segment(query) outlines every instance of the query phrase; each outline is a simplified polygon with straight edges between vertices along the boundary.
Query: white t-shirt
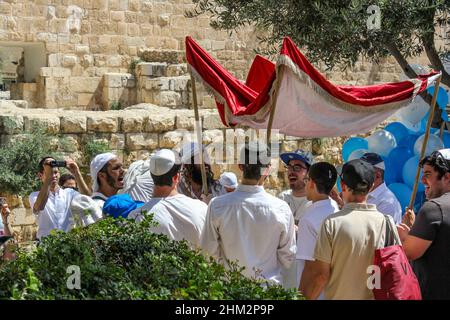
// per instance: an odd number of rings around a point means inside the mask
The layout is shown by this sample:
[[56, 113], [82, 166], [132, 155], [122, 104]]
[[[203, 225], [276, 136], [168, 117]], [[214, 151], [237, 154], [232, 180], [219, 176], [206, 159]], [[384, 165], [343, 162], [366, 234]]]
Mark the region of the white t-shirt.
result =
[[400, 224], [402, 219], [402, 209], [400, 204], [396, 197], [388, 188], [385, 183], [383, 183], [368, 194], [367, 203], [370, 204], [375, 204], [378, 211], [386, 215], [390, 215], [394, 220], [395, 224]]
[[[297, 244], [297, 251], [296, 255], [297, 263], [297, 281], [299, 285], [301, 278], [303, 272], [306, 260], [310, 261], [314, 261], [314, 252], [317, 239], [322, 223], [329, 215], [339, 211], [338, 203], [329, 198], [328, 199], [315, 202], [308, 207], [299, 222], [299, 226]], [[323, 298], [323, 291], [320, 297]]]
[[241, 266], [246, 268], [241, 272], [246, 276], [252, 278], [261, 277], [279, 284], [283, 284], [281, 273], [281, 266], [289, 267], [295, 259], [295, 252], [296, 248], [295, 241], [294, 219], [288, 204], [265, 192], [262, 186], [241, 185], [237, 187], [236, 191], [212, 199], [209, 205], [205, 226], [201, 242], [203, 251], [214, 257], [228, 268], [230, 261], [236, 261]]
[[[39, 239], [49, 235], [51, 231], [55, 229], [64, 231], [65, 232], [69, 231], [71, 223], [70, 218], [71, 218], [70, 205], [73, 198], [80, 193], [70, 188], [63, 189], [58, 187], [58, 189], [54, 192], [50, 192], [44, 210], [35, 213], [38, 226], [37, 237]], [[39, 194], [39, 190], [30, 194], [29, 201], [32, 209]]]
[[298, 222], [304, 214], [306, 209], [311, 203], [312, 202], [308, 201], [306, 197], [299, 197], [295, 196], [292, 194], [292, 190], [287, 190], [283, 192], [281, 192], [278, 196], [278, 198], [288, 203], [289, 206], [294, 216], [294, 219], [297, 225]]
[[200, 238], [204, 226], [207, 209], [207, 205], [203, 202], [199, 200], [193, 199], [181, 194], [173, 196], [164, 198], [153, 198], [143, 206], [133, 211], [129, 214], [128, 218], [133, 219], [139, 222], [143, 220], [143, 213], [145, 212], [154, 214], [153, 219], [160, 225], [150, 228], [152, 232], [165, 235], [175, 241], [186, 240], [191, 244], [191, 247], [196, 248], [200, 247]]

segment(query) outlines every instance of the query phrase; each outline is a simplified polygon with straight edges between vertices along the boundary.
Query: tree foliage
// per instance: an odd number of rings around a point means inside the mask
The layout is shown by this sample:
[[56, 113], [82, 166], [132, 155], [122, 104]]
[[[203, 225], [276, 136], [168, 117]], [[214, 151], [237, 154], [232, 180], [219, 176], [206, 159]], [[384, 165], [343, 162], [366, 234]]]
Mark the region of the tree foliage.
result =
[[0, 193], [6, 193], [24, 196], [39, 189], [40, 183], [37, 177], [38, 167], [38, 162], [45, 156], [56, 156], [55, 151], [51, 142], [55, 136], [47, 135], [42, 128], [37, 128], [31, 132], [16, 136], [6, 144], [0, 147]]
[[[382, 58], [392, 54], [409, 77], [416, 77], [415, 73], [408, 65], [407, 59], [417, 56], [425, 52], [432, 68], [443, 71], [443, 83], [450, 87], [450, 77], [443, 67], [442, 59], [450, 59], [450, 46], [447, 41], [450, 36], [450, 0], [375, 0], [369, 1], [352, 0], [192, 0], [196, 4], [195, 9], [186, 13], [190, 18], [205, 13], [212, 15], [211, 25], [217, 29], [236, 30], [243, 26], [254, 25], [267, 33], [259, 39], [273, 49], [278, 49], [281, 39], [286, 36], [290, 37], [299, 45], [307, 49], [310, 61], [323, 61], [329, 69], [337, 66], [345, 68], [353, 65], [362, 56], [376, 63]], [[381, 10], [381, 28], [368, 28], [368, 20], [373, 12], [368, 11], [370, 5], [377, 5]], [[434, 40], [447, 37], [444, 46], [437, 47]], [[446, 34], [436, 32], [439, 26], [447, 27]]]
[[[139, 223], [129, 220], [107, 218], [85, 228], [74, 229], [68, 233], [59, 232], [45, 238], [33, 253], [18, 252], [18, 259], [0, 267], [0, 299], [296, 299], [301, 298], [295, 290], [286, 291], [280, 286], [264, 286], [264, 282], [246, 278], [240, 273], [240, 269], [235, 266], [230, 270], [225, 270], [223, 266], [207, 259], [197, 251], [190, 250], [185, 241], [179, 242], [170, 240], [165, 236], [152, 233], [147, 230], [154, 223], [150, 217]], [[71, 274], [67, 272], [69, 266], [78, 266], [80, 273], [79, 289], [68, 288], [68, 279]]]

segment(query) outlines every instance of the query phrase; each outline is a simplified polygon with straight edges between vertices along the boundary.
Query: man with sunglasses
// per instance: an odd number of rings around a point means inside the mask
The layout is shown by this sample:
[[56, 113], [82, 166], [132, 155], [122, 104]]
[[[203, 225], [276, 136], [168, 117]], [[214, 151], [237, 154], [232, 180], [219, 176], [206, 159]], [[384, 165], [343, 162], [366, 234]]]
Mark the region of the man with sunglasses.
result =
[[[313, 162], [313, 157], [311, 153], [300, 149], [297, 150], [281, 154], [280, 157], [285, 166], [288, 177], [289, 184], [291, 189], [283, 192], [277, 196], [288, 204], [293, 214], [296, 231], [297, 231], [299, 222], [311, 202], [307, 200], [304, 180], [310, 167]], [[297, 269], [297, 260], [295, 260], [289, 268], [282, 268], [282, 274], [286, 288], [298, 288]]]
[[406, 254], [410, 260], [414, 260], [412, 264], [420, 285], [423, 299], [450, 299], [450, 183], [450, 149], [442, 149], [433, 153], [421, 160], [420, 165], [423, 171], [422, 182], [425, 186], [425, 194], [428, 201], [422, 206], [416, 218], [413, 211], [408, 209], [403, 218], [403, 223], [397, 228]]
[[295, 224], [297, 226], [299, 220], [304, 213], [306, 209], [310, 204], [306, 197], [304, 178], [305, 178], [309, 168], [313, 162], [313, 157], [311, 153], [300, 149], [298, 149], [293, 152], [289, 152], [281, 154], [280, 157], [284, 164], [287, 172], [290, 189], [279, 194], [278, 197], [288, 203], [294, 216]]

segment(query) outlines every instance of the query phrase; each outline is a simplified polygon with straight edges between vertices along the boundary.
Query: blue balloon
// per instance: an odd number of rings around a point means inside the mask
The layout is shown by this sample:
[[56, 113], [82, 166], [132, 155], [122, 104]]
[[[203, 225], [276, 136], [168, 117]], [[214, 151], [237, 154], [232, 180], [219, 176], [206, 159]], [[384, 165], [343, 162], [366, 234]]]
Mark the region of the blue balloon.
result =
[[450, 132], [446, 130], [445, 130], [443, 134], [443, 136], [442, 140], [444, 144], [445, 148], [450, 148]]
[[340, 193], [342, 192], [341, 181], [340, 177], [338, 175], [337, 182], [337, 188], [339, 193]]
[[[413, 189], [417, 169], [419, 162], [419, 156], [414, 156], [407, 161], [403, 167], [402, 174], [404, 183], [412, 189]], [[424, 185], [420, 182], [423, 174], [422, 169], [420, 173], [418, 188], [418, 191], [424, 191], [425, 189]]]
[[393, 149], [390, 153], [388, 158], [391, 167], [394, 172], [393, 171], [394, 181], [392, 182], [396, 182], [403, 183], [403, 177], [402, 172], [404, 165], [407, 161], [408, 160], [414, 156], [414, 154], [412, 150], [407, 147], [403, 146], [401, 146]]
[[395, 167], [394, 168], [389, 158], [387, 157], [382, 157], [385, 166], [384, 175], [384, 180], [386, 184], [387, 185], [397, 182], [397, 171]]
[[342, 150], [342, 154], [344, 162], [347, 162], [349, 157], [352, 152], [358, 149], [368, 149], [368, 142], [366, 139], [358, 137], [350, 137], [343, 145]]
[[409, 206], [410, 198], [411, 200], [412, 191], [410, 187], [404, 184], [400, 183], [394, 183], [387, 186], [393, 192], [397, 199], [399, 201], [403, 212], [405, 208]]
[[385, 127], [385, 130], [391, 132], [394, 136], [398, 144], [404, 137], [406, 137], [409, 133], [409, 132], [406, 126], [403, 124], [399, 122], [392, 122]]
[[408, 148], [413, 154], [414, 152], [414, 147], [416, 140], [423, 134], [421, 133], [410, 133], [410, 134], [401, 140], [398, 146]]
[[[436, 101], [439, 107], [444, 110], [449, 101], [449, 99], [448, 95], [446, 91], [443, 87], [439, 87], [438, 92], [437, 100]], [[427, 89], [427, 90], [430, 95], [433, 95], [434, 93], [435, 86], [432, 86]]]

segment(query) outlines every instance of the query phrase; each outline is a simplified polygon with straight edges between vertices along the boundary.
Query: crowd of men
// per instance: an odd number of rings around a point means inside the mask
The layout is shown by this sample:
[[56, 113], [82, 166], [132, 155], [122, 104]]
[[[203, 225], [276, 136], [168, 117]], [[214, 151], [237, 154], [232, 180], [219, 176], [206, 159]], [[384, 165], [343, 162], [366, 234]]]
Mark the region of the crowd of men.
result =
[[[48, 236], [53, 229], [67, 231], [76, 226], [83, 226], [94, 223], [106, 215], [116, 217], [120, 216], [140, 221], [151, 212], [158, 225], [148, 231], [164, 234], [174, 240], [186, 240], [193, 249], [198, 249], [228, 267], [232, 261], [244, 268], [242, 272], [245, 276], [264, 279], [287, 288], [296, 288], [309, 299], [373, 299], [373, 294], [368, 285], [368, 267], [373, 264], [375, 250], [384, 245], [386, 216], [397, 226], [394, 242], [402, 246], [416, 273], [424, 299], [450, 299], [450, 291], [450, 225], [450, 149], [435, 151], [420, 162], [427, 201], [416, 215], [411, 209], [403, 208], [384, 182], [384, 161], [376, 153], [366, 153], [362, 158], [347, 162], [338, 170], [328, 162], [315, 162], [311, 153], [300, 150], [281, 154], [280, 159], [285, 166], [290, 189], [282, 192], [276, 197], [265, 191], [263, 185], [270, 172], [270, 149], [262, 143], [247, 142], [239, 152], [239, 166], [242, 176], [240, 183], [232, 172], [224, 172], [218, 180], [214, 178], [209, 160], [203, 147], [193, 143], [184, 146], [180, 153], [166, 149], [159, 150], [147, 160], [132, 164], [127, 172], [118, 157], [112, 153], [99, 154], [93, 159], [90, 166], [92, 188], [86, 184], [76, 163], [67, 159], [65, 165], [70, 173], [61, 178], [54, 158], [46, 157], [39, 162], [38, 175], [42, 182], [41, 190], [31, 193], [29, 199], [38, 224], [37, 239]], [[203, 186], [201, 160], [202, 154], [205, 166], [207, 186]], [[7, 226], [8, 205], [3, 203], [2, 218]], [[337, 191], [336, 183], [340, 177], [341, 192]], [[86, 209], [91, 213], [85, 218]]]

